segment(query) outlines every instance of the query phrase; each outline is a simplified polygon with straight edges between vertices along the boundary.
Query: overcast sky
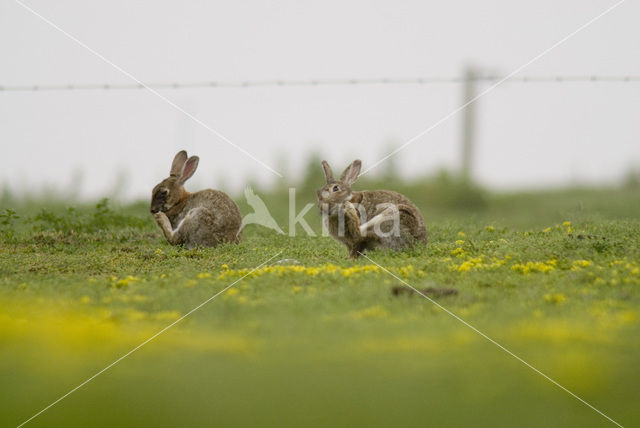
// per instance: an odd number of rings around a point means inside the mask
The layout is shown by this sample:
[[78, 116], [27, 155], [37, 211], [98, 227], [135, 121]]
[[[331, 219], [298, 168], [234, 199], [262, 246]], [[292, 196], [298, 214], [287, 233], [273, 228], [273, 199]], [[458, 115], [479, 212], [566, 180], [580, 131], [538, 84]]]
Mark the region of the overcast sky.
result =
[[[465, 64], [474, 64], [490, 73], [509, 74], [611, 6], [617, 0], [459, 1], [235, 1], [221, 2], [113, 1], [105, 2], [24, 0], [30, 7], [144, 83], [286, 79], [453, 77], [461, 75]], [[276, 177], [271, 172], [145, 89], [38, 92], [0, 92], [0, 140], [6, 155], [0, 156], [0, 180], [18, 192], [50, 185], [63, 189], [82, 176], [81, 195], [95, 198], [110, 192], [118, 176], [127, 176], [125, 198], [148, 197], [152, 187], [167, 174], [173, 154], [183, 148], [201, 157], [200, 168], [189, 187], [220, 186], [229, 191], [238, 191], [248, 177], [272, 184]], [[282, 172], [290, 176], [301, 175], [306, 153], [318, 151], [339, 169], [358, 156], [367, 167], [385, 155], [393, 144], [400, 145], [442, 119], [462, 104], [462, 86], [452, 83], [428, 85], [387, 85], [241, 88], [162, 89], [160, 93], [273, 168], [281, 169], [283, 156], [290, 163]], [[577, 182], [613, 182], [640, 163], [640, 83], [580, 83], [505, 83], [477, 101], [477, 145], [474, 176], [482, 183], [493, 188], [540, 187]], [[132, 83], [131, 79], [12, 0], [0, 0], [0, 85]], [[518, 73], [522, 76], [588, 75], [640, 75], [640, 3], [627, 1]], [[455, 168], [459, 165], [461, 116], [451, 117], [400, 152], [395, 159], [407, 176], [430, 174], [442, 167]], [[479, 92], [491, 84], [479, 83]]]

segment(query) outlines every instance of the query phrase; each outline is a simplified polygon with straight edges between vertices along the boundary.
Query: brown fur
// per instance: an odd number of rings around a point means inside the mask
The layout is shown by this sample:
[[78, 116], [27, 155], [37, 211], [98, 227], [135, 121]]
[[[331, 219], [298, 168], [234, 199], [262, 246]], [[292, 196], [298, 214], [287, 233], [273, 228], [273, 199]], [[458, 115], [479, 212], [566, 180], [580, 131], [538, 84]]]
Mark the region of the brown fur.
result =
[[[385, 248], [395, 250], [400, 250], [412, 247], [416, 243], [426, 243], [427, 234], [423, 218], [417, 207], [404, 196], [396, 192], [384, 190], [353, 192], [350, 185], [357, 179], [362, 163], [357, 159], [346, 169], [339, 180], [334, 179], [331, 169], [326, 161], [322, 162], [327, 184], [317, 191], [318, 205], [325, 219], [327, 228], [332, 236], [347, 247], [350, 257], [356, 258], [365, 250], [377, 248]], [[388, 208], [379, 204], [391, 204], [398, 210], [399, 222], [399, 235], [383, 236], [390, 232], [393, 225], [391, 221], [387, 220], [380, 223], [379, 228], [381, 234], [376, 233], [373, 227], [361, 232], [360, 227], [364, 224], [361, 218], [365, 213], [367, 222], [379, 215], [384, 216], [389, 213]], [[358, 205], [362, 211], [357, 210]]]
[[184, 189], [184, 182], [194, 174], [199, 161], [197, 155], [187, 159], [187, 151], [181, 151], [174, 157], [169, 176], [153, 188], [150, 210], [169, 243], [173, 245], [183, 245], [188, 248], [200, 246], [215, 246], [223, 242], [239, 243], [241, 237], [240, 229], [242, 220], [238, 207], [228, 195], [221, 191], [209, 189], [191, 193]]

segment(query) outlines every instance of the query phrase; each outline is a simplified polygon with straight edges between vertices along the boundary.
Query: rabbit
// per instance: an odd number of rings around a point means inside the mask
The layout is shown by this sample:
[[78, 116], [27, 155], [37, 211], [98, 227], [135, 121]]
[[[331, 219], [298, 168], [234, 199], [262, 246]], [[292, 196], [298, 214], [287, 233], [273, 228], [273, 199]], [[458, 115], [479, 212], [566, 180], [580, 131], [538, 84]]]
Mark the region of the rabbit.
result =
[[339, 180], [334, 179], [331, 168], [326, 161], [321, 161], [326, 179], [326, 185], [317, 191], [317, 199], [324, 223], [331, 236], [346, 245], [350, 257], [354, 259], [361, 255], [364, 251], [379, 248], [398, 250], [409, 248], [416, 244], [426, 244], [427, 238], [426, 228], [422, 215], [417, 207], [403, 195], [396, 192], [385, 190], [365, 191], [353, 192], [351, 186], [359, 176], [362, 161], [356, 160], [345, 169]]
[[187, 152], [183, 150], [175, 154], [170, 171], [170, 176], [154, 187], [150, 206], [150, 210], [157, 224], [162, 230], [168, 242], [172, 245], [183, 245], [189, 249], [199, 246], [207, 246], [212, 247], [224, 242], [238, 243], [241, 238], [241, 226], [242, 220], [238, 206], [228, 195], [221, 191], [208, 189], [193, 193], [186, 191], [183, 186], [186, 180], [194, 175], [200, 159], [196, 156], [187, 157]]

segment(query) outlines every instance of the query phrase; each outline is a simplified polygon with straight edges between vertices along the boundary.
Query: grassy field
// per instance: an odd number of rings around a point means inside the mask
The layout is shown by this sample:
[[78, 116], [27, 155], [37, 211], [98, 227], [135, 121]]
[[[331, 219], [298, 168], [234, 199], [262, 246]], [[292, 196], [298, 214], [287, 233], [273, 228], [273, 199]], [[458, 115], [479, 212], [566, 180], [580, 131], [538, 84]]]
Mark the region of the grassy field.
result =
[[[168, 246], [143, 203], [113, 208], [107, 203], [70, 209], [55, 201], [17, 202], [4, 198], [0, 220], [0, 367], [0, 426], [18, 425], [230, 284], [235, 285], [30, 422], [28, 426], [443, 426], [606, 426], [612, 423], [421, 296], [404, 292], [404, 281], [421, 290], [427, 289], [430, 297], [621, 424], [637, 427], [640, 348], [640, 193], [637, 189], [561, 191], [506, 195], [476, 194], [473, 200], [464, 195], [409, 187], [401, 189], [422, 207], [428, 229], [429, 245], [406, 253], [371, 252], [370, 259], [348, 260], [346, 250], [330, 238], [279, 235], [257, 226], [247, 227], [242, 244], [191, 250]], [[262, 197], [286, 231], [287, 198], [285, 192]], [[319, 214], [314, 209], [305, 217], [319, 231]], [[299, 193], [298, 210], [309, 200], [309, 193]], [[458, 294], [437, 293], [444, 288]]]

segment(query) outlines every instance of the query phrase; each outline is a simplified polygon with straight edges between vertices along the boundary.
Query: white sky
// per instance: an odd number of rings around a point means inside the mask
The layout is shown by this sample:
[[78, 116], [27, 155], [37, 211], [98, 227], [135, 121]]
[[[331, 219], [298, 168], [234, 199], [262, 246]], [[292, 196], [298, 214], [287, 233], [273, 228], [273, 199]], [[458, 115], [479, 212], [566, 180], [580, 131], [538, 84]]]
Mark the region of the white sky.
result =
[[[25, 0], [28, 5], [145, 83], [181, 81], [459, 76], [465, 64], [475, 64], [493, 73], [508, 74], [614, 4], [616, 0], [514, 1], [277, 1], [210, 2], [118, 1], [100, 2]], [[155, 183], [166, 176], [173, 154], [182, 147], [202, 158], [190, 188], [223, 186], [223, 190], [238, 191], [249, 177], [265, 183], [274, 182], [274, 175], [146, 90], [112, 91], [0, 92], [0, 141], [6, 155], [0, 157], [0, 180], [19, 192], [48, 186], [65, 189], [82, 174], [81, 196], [100, 197], [111, 191], [118, 176], [125, 172], [128, 182], [124, 197], [147, 197]], [[318, 151], [340, 170], [355, 157], [363, 159], [365, 168], [385, 155], [392, 141], [399, 145], [432, 125], [462, 103], [461, 86], [456, 84], [430, 85], [196, 89], [159, 91], [164, 95], [274, 168], [285, 154], [290, 162], [285, 174], [299, 176], [308, 152]], [[492, 188], [538, 187], [575, 182], [609, 182], [619, 179], [631, 166], [640, 167], [640, 82], [630, 83], [505, 83], [479, 100], [475, 177]], [[0, 0], [0, 85], [91, 83], [132, 83], [131, 80], [11, 0]], [[640, 75], [640, 4], [629, 0], [518, 74], [522, 76], [573, 75]], [[426, 175], [442, 167], [458, 167], [461, 115], [454, 116], [396, 155], [406, 176]]]

